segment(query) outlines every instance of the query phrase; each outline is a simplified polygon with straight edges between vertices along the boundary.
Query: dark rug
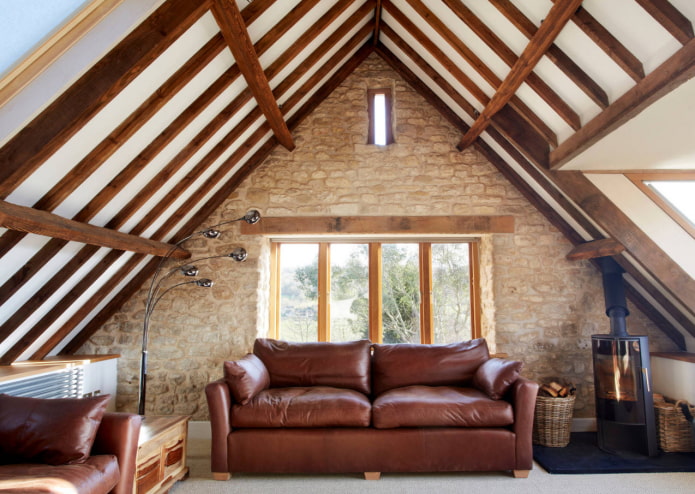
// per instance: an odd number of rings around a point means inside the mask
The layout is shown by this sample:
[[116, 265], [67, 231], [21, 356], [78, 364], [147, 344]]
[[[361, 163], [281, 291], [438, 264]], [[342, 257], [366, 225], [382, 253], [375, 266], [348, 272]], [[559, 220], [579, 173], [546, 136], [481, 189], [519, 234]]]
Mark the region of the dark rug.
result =
[[665, 453], [660, 451], [658, 456], [652, 457], [635, 454], [620, 456], [608, 453], [599, 449], [595, 432], [571, 433], [569, 446], [561, 448], [548, 447], [537, 445], [533, 445], [534, 458], [546, 471], [552, 474], [589, 474], [612, 473], [645, 473], [668, 472], [695, 472], [695, 453]]

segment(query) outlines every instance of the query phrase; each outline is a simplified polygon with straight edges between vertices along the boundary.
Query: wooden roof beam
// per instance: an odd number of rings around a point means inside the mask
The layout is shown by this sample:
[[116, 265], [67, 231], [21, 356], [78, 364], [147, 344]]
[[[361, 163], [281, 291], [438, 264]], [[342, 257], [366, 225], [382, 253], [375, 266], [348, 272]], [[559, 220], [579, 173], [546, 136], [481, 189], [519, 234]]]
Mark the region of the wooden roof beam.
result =
[[212, 9], [214, 16], [243, 76], [246, 80], [252, 93], [278, 140], [287, 150], [293, 150], [295, 146], [293, 139], [273, 94], [247, 30], [244, 20], [234, 0], [215, 0]]
[[[644, 71], [641, 61], [631, 52], [585, 9], [581, 6], [571, 20], [616, 63], [634, 80], [638, 82], [645, 76]], [[551, 0], [557, 4], [559, 0]]]
[[[482, 21], [467, 7], [459, 0], [441, 0], [445, 5], [503, 60], [509, 67], [513, 67], [518, 61], [517, 55]], [[581, 126], [580, 116], [535, 72], [531, 71], [524, 82], [531, 88], [573, 129], [578, 130]]]
[[581, 129], [568, 138], [550, 153], [550, 168], [556, 170], [602, 138], [634, 117], [647, 107], [691, 78], [695, 75], [695, 40], [691, 40], [683, 47], [589, 122]]
[[[103, 247], [114, 249], [158, 256], [164, 256], [169, 254], [176, 246], [128, 234], [71, 220], [46, 212], [23, 206], [14, 205], [4, 201], [0, 201], [0, 226], [14, 230], [41, 235]], [[177, 247], [172, 254], [173, 258], [184, 259], [190, 257], [190, 253]]]
[[674, 37], [683, 45], [687, 44], [694, 36], [692, 22], [686, 17], [667, 0], [636, 0], [638, 4], [642, 7]]
[[566, 3], [557, 3], [552, 7], [544, 21], [500, 86], [495, 94], [468, 131], [462, 138], [457, 147], [460, 150], [464, 150], [476, 140], [489, 124], [492, 117], [507, 104], [544, 54], [581, 4], [582, 0], [570, 0]]
[[[465, 60], [489, 83], [495, 91], [503, 82], [449, 27], [430, 11], [421, 0], [407, 0], [409, 4], [429, 25], [435, 31]], [[427, 36], [400, 10], [391, 7], [389, 13], [424, 47], [437, 58], [440, 63], [481, 103], [487, 105], [490, 99], [473, 81], [464, 74], [462, 70], [447, 57], [436, 43]], [[509, 105], [540, 134], [544, 137], [548, 144], [557, 147], [558, 141], [556, 134], [517, 96], [513, 96]]]
[[382, 0], [377, 0], [375, 8], [375, 13], [374, 32], [372, 42], [373, 46], [374, 45], [378, 44], [381, 25], [382, 4]]
[[0, 199], [4, 199], [48, 158], [80, 129], [199, 18], [208, 10], [210, 0], [170, 0], [162, 5], [149, 17], [129, 34], [125, 41], [115, 47], [72, 85], [0, 149]]
[[[604, 110], [609, 104], [609, 100], [605, 91], [582, 69], [563, 51], [556, 44], [552, 44], [545, 55], [576, 84], [590, 98], [599, 106]], [[491, 3], [522, 33], [529, 39], [533, 37], [538, 29], [534, 23], [520, 10], [509, 0], [490, 0]]]

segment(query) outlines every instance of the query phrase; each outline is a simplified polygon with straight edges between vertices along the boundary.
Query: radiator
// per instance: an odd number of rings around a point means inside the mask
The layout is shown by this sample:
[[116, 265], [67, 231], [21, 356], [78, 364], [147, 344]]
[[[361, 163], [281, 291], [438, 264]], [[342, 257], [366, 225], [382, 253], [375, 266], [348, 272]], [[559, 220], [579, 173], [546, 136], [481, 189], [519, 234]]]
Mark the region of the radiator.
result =
[[84, 366], [75, 366], [69, 368], [23, 378], [0, 384], [0, 393], [16, 396], [40, 398], [77, 398], [83, 396], [84, 382]]

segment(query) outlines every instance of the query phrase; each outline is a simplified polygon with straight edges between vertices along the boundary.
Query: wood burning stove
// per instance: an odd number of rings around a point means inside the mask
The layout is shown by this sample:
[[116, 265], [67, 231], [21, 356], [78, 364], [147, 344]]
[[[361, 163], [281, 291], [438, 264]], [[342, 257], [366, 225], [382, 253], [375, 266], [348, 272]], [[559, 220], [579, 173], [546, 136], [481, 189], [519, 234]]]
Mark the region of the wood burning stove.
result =
[[602, 257], [597, 259], [602, 271], [607, 314], [610, 319], [611, 330], [609, 334], [592, 336], [592, 345], [598, 436], [598, 444], [601, 449], [613, 453], [639, 453], [650, 456], [657, 455], [657, 443], [650, 377], [650, 360], [647, 336], [633, 336], [628, 334], [626, 328], [626, 318], [629, 314], [625, 299], [622, 268], [610, 257]]

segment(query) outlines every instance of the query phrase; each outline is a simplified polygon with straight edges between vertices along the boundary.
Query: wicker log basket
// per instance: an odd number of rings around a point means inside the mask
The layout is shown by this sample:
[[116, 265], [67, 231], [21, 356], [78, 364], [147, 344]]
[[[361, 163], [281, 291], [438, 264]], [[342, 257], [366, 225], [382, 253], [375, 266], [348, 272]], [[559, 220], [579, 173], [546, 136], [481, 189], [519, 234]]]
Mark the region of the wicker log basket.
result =
[[564, 447], [568, 445], [570, 441], [570, 432], [574, 405], [576, 396], [574, 386], [570, 385], [562, 387], [568, 390], [564, 396], [559, 395], [554, 396], [543, 391], [545, 386], [541, 387], [541, 391], [536, 400], [533, 432], [532, 439], [534, 444], [550, 447]]
[[686, 419], [685, 414], [681, 408], [681, 404], [687, 407], [691, 416], [695, 416], [695, 407], [684, 400], [678, 401], [667, 399], [661, 399], [655, 394], [654, 407], [655, 411], [659, 448], [665, 452], [695, 452], [694, 425]]

